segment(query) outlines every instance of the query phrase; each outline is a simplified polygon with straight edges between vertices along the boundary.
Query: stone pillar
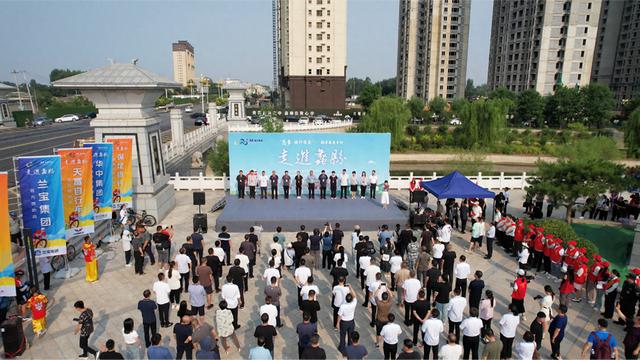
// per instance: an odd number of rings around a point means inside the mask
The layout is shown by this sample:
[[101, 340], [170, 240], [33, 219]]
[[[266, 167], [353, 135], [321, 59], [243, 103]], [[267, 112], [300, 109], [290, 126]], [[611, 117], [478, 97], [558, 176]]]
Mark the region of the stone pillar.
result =
[[228, 121], [239, 121], [245, 122], [246, 120], [245, 109], [244, 105], [245, 101], [244, 93], [247, 87], [246, 85], [241, 83], [237, 81], [233, 81], [226, 84], [223, 88], [225, 90], [229, 93], [228, 104], [229, 105], [227, 117]]
[[172, 146], [176, 148], [177, 152], [180, 154], [184, 154], [184, 139], [183, 116], [183, 112], [181, 108], [174, 108], [170, 110], [170, 117], [172, 140]]
[[217, 114], [217, 106], [215, 102], [210, 102], [208, 105], [208, 119], [211, 125], [215, 125], [218, 121]]
[[634, 240], [629, 263], [629, 268], [640, 268], [640, 222], [636, 218]]

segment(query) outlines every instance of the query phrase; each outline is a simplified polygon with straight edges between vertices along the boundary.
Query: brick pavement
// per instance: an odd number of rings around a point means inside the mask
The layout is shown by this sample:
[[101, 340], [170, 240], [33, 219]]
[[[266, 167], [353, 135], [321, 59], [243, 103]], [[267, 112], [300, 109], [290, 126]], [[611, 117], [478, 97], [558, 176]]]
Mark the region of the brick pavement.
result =
[[[34, 339], [29, 322], [25, 324], [25, 330], [32, 347], [25, 353], [24, 358], [42, 359], [76, 358], [80, 352], [78, 345], [78, 337], [73, 335], [74, 324], [72, 318], [77, 317], [72, 304], [80, 298], [94, 311], [96, 329], [89, 342], [95, 348], [109, 338], [115, 339], [118, 349], [122, 346], [122, 320], [131, 316], [136, 322], [138, 333], [142, 335], [141, 319], [136, 302], [142, 298], [142, 290], [151, 287], [155, 279], [155, 270], [148, 265], [143, 276], [134, 275], [132, 267], [124, 267], [124, 257], [120, 242], [106, 245], [99, 259], [100, 281], [89, 285], [84, 280], [84, 269], [74, 278], [63, 280], [53, 279], [52, 289], [47, 293], [51, 300], [48, 318], [49, 330], [43, 338]], [[483, 260], [484, 250], [471, 254], [463, 252], [469, 238], [462, 239], [456, 231], [453, 241], [455, 250], [459, 255], [465, 253], [473, 270], [482, 269], [487, 289], [493, 289], [497, 302], [494, 331], [498, 331], [497, 322], [508, 306], [510, 293], [509, 282], [513, 280], [516, 267], [515, 261], [498, 249], [491, 261]], [[282, 308], [284, 327], [279, 330], [275, 345], [275, 359], [297, 358], [295, 325], [301, 321], [301, 314], [296, 305], [296, 288], [289, 271], [284, 272]], [[258, 308], [263, 302], [262, 290], [265, 282], [258, 275], [250, 281], [245, 308], [239, 312], [241, 327], [237, 332], [242, 346], [241, 354], [234, 350], [228, 355], [222, 354], [222, 358], [235, 359], [247, 358], [249, 349], [255, 345], [253, 331], [259, 320], [257, 314]], [[584, 303], [578, 304], [572, 303], [569, 312], [569, 325], [562, 346], [562, 353], [566, 359], [580, 358], [579, 350], [599, 315]], [[319, 299], [322, 308], [319, 318], [319, 329], [322, 347], [327, 351], [328, 358], [338, 358], [337, 348], [339, 334], [332, 329], [330, 281], [327, 271], [320, 271], [315, 274], [321, 295]], [[177, 192], [177, 205], [163, 224], [173, 224], [176, 231], [176, 238], [180, 243], [190, 233], [191, 217], [197, 208], [191, 205], [191, 194], [187, 192]], [[367, 347], [370, 359], [382, 358], [382, 351], [373, 346], [375, 332], [369, 325], [370, 313], [358, 305], [356, 315], [356, 328], [361, 334], [361, 343]], [[545, 284], [550, 282], [543, 277], [539, 277], [529, 286], [526, 302], [528, 322], [522, 322], [518, 330], [517, 342], [528, 327], [538, 309], [538, 304], [532, 297], [541, 293]], [[171, 329], [160, 329], [165, 344], [175, 351], [175, 340], [171, 337]], [[222, 196], [221, 192], [208, 192], [206, 204], [212, 204]], [[613, 332], [620, 344], [623, 336], [622, 327], [612, 324]], [[548, 339], [544, 339], [542, 353], [543, 358], [548, 358], [550, 351]], [[264, 255], [255, 268], [255, 274], [262, 274], [265, 267]], [[215, 235], [209, 232], [205, 237], [207, 247], [212, 245]], [[232, 234], [232, 242], [236, 248], [241, 238], [241, 234]], [[357, 283], [353, 277], [353, 263], [349, 262], [350, 283]], [[393, 311], [398, 319], [403, 317], [403, 310], [395, 307]], [[522, 202], [515, 193], [512, 197], [512, 204], [520, 205]], [[365, 294], [357, 289], [358, 303], [362, 303]], [[411, 329], [402, 325], [405, 333], [402, 338], [411, 336]], [[266, 229], [263, 239], [270, 239], [271, 229]], [[214, 308], [205, 315], [211, 323]], [[176, 312], [171, 310], [171, 321], [177, 322]], [[214, 222], [216, 214], [209, 214], [209, 225]], [[81, 259], [76, 259], [72, 266], [82, 266]], [[263, 255], [268, 242], [263, 240]], [[286, 234], [289, 241], [293, 238], [293, 234]], [[219, 299], [215, 295], [214, 304]], [[557, 289], [557, 284], [550, 284]]]

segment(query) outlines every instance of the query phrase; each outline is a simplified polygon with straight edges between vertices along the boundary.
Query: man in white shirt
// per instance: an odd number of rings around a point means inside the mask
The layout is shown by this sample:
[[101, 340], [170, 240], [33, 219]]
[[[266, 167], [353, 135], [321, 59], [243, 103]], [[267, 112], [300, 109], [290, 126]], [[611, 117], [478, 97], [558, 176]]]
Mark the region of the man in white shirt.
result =
[[372, 257], [368, 254], [364, 254], [358, 258], [358, 263], [359, 273], [356, 273], [356, 278], [360, 277], [361, 287], [363, 289], [365, 289], [365, 285], [366, 277], [364, 274], [365, 270], [370, 266], [371, 258]]
[[349, 176], [346, 171], [346, 169], [343, 169], [341, 174], [340, 177], [340, 189], [341, 187], [340, 195], [340, 199], [347, 199], [347, 195], [348, 195], [347, 191], [349, 182]]
[[269, 268], [265, 269], [264, 273], [263, 274], [263, 278], [265, 281], [267, 286], [271, 284], [271, 278], [276, 277], [278, 280], [280, 277], [280, 271], [275, 267], [275, 263], [273, 260], [269, 260]]
[[213, 254], [219, 258], [221, 264], [224, 264], [226, 260], [226, 254], [224, 250], [221, 246], [221, 242], [220, 240], [216, 240], [215, 243], [215, 245], [213, 249]]
[[404, 321], [405, 325], [410, 326], [411, 324], [410, 320], [412, 312], [412, 304], [416, 301], [418, 297], [418, 293], [422, 286], [420, 282], [416, 277], [416, 272], [412, 268], [410, 271], [410, 278], [404, 281], [402, 286], [403, 292], [403, 297], [405, 312], [405, 319]]
[[516, 330], [520, 322], [520, 317], [518, 312], [518, 308], [515, 304], [510, 304], [509, 307], [510, 312], [503, 315], [499, 323], [500, 325], [500, 339], [503, 345], [501, 353], [501, 359], [508, 359], [512, 357], [512, 351], [513, 341], [516, 335]]
[[181, 248], [179, 252], [176, 256], [174, 260], [177, 266], [177, 269], [180, 274], [184, 293], [188, 292], [189, 279], [192, 263], [190, 257], [186, 253], [185, 248]]
[[[279, 242], [279, 237], [275, 235], [273, 241], [270, 245], [270, 254], [277, 260], [275, 264], [275, 265], [278, 269], [281, 265], [281, 261], [282, 257], [283, 249], [282, 245]], [[276, 255], [273, 255], [272, 252], [274, 250], [276, 251]]]
[[390, 265], [391, 279], [392, 280], [391, 285], [391, 289], [395, 291], [395, 276], [397, 272], [401, 269], [401, 267], [403, 260], [402, 256], [400, 254], [399, 250], [395, 249], [393, 257], [392, 255], [389, 261]]
[[267, 199], [267, 188], [269, 181], [269, 177], [267, 176], [265, 171], [263, 169], [260, 176], [259, 176], [260, 196], [261, 199]]
[[455, 289], [460, 289], [461, 295], [462, 297], [466, 297], [468, 276], [471, 272], [470, 265], [466, 261], [466, 256], [462, 254], [459, 258], [459, 262], [456, 265], [454, 271], [454, 275], [456, 279], [455, 285]]
[[[245, 254], [244, 255], [244, 250], [240, 247], [238, 255], [237, 253], [234, 260], [237, 259], [241, 262], [239, 266], [245, 271], [245, 274], [249, 274], [249, 265], [250, 261], [249, 257]], [[244, 287], [243, 291], [245, 292], [248, 291], [248, 275], [245, 275], [244, 280]]]
[[367, 301], [365, 301], [364, 306], [371, 305], [371, 319], [370, 326], [374, 327], [376, 322], [377, 300], [378, 300], [377, 295], [383, 292], [388, 290], [382, 281], [382, 275], [379, 271], [376, 275], [376, 280], [367, 287], [366, 297]]
[[462, 297], [460, 289], [454, 289], [454, 297], [450, 299], [448, 311], [447, 313], [449, 322], [449, 334], [455, 333], [457, 339], [460, 335], [460, 327], [463, 317], [464, 311], [467, 305], [467, 301], [466, 298]]
[[239, 287], [232, 282], [233, 280], [231, 276], [227, 276], [226, 282], [222, 287], [220, 295], [223, 300], [227, 303], [227, 308], [232, 312], [234, 320], [234, 328], [236, 329], [240, 327], [238, 324], [238, 308], [240, 297], [240, 292]]
[[528, 261], [530, 252], [529, 251], [529, 247], [528, 243], [523, 241], [522, 244], [522, 248], [520, 252], [518, 253], [518, 257], [519, 269], [527, 270], [528, 266]]
[[496, 235], [496, 225], [495, 227], [496, 222], [495, 221], [491, 223], [490, 224], [489, 228], [487, 231], [486, 235], [486, 239], [487, 255], [483, 258], [487, 259], [491, 259], [493, 251], [493, 245]]
[[154, 282], [153, 288], [156, 298], [156, 302], [158, 306], [158, 310], [160, 321], [161, 327], [168, 327], [172, 325], [169, 321], [169, 314], [170, 300], [169, 295], [171, 291], [170, 287], [168, 283], [164, 281], [164, 273], [158, 273], [158, 281]]
[[480, 359], [479, 354], [479, 350], [480, 336], [483, 325], [482, 320], [478, 319], [479, 311], [477, 308], [471, 308], [469, 312], [470, 316], [464, 320], [460, 326], [463, 336], [463, 341], [462, 341], [464, 352], [463, 359], [468, 359], [470, 354], [472, 359]]
[[[372, 259], [368, 267], [364, 268], [365, 286], [365, 299], [369, 299], [371, 285], [376, 282], [377, 278], [377, 274], [381, 273], [381, 270], [379, 266], [377, 266], [374, 259]], [[367, 306], [366, 301], [362, 306]]]
[[459, 360], [463, 353], [463, 349], [461, 345], [457, 344], [457, 337], [453, 334], [449, 334], [447, 338], [448, 339], [448, 343], [440, 348], [439, 355], [438, 359], [445, 360]]
[[269, 315], [269, 317], [268, 324], [274, 327], [274, 329], [277, 325], [278, 311], [276, 306], [272, 304], [272, 300], [270, 296], [266, 296], [265, 300], [265, 304], [263, 305], [259, 308], [259, 312], [260, 316], [265, 313]]
[[298, 307], [300, 307], [302, 300], [301, 291], [302, 287], [307, 284], [308, 278], [312, 276], [311, 270], [305, 265], [306, 263], [305, 259], [300, 259], [300, 266], [295, 270], [294, 275], [296, 282], [298, 290], [297, 289], [298, 295]]
[[440, 315], [439, 310], [434, 308], [429, 311], [426, 317], [427, 318], [423, 323], [421, 329], [423, 333], [424, 359], [428, 359], [431, 351], [433, 352], [433, 358], [438, 360], [438, 354], [440, 338], [440, 334], [444, 332], [444, 327], [443, 322], [439, 319]]
[[333, 298], [332, 309], [333, 307], [333, 319], [334, 329], [338, 330], [338, 311], [340, 307], [345, 301], [346, 295], [352, 292], [351, 284], [347, 285], [346, 286], [345, 281], [346, 281], [344, 277], [340, 277], [338, 280], [338, 285], [335, 285], [332, 290]]
[[378, 178], [377, 174], [375, 170], [372, 170], [369, 180], [370, 184], [370, 198], [375, 199], [376, 197], [376, 190], [377, 186]]
[[395, 315], [391, 312], [388, 316], [388, 321], [382, 328], [380, 334], [383, 340], [383, 345], [384, 359], [395, 359], [396, 357], [398, 341], [398, 337], [403, 333], [403, 331], [399, 324], [394, 323], [395, 319]]
[[312, 282], [314, 282], [314, 278], [313, 276], [309, 276], [307, 280], [307, 283], [303, 286], [302, 287], [300, 291], [300, 295], [302, 298], [302, 300], [309, 300], [309, 291], [314, 290], [317, 297], [320, 293], [319, 288]]
[[446, 223], [438, 230], [438, 235], [440, 242], [446, 245], [450, 242], [452, 229], [451, 225], [449, 224], [449, 220], [445, 218], [444, 222]]
[[350, 293], [346, 295], [344, 303], [340, 307], [338, 311], [338, 321], [340, 325], [340, 340], [338, 349], [344, 356], [347, 344], [351, 346], [352, 342], [351, 336], [355, 328], [355, 324], [354, 319], [357, 302], [354, 290], [350, 287]]

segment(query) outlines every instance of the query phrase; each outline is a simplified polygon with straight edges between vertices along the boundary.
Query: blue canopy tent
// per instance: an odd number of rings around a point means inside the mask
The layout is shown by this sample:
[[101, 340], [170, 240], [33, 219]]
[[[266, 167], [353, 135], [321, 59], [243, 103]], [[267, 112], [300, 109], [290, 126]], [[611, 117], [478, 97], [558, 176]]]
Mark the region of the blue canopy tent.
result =
[[441, 178], [429, 181], [421, 181], [420, 186], [439, 199], [456, 198], [491, 198], [495, 197], [495, 193], [490, 191], [485, 188], [479, 186], [457, 171], [455, 171]]

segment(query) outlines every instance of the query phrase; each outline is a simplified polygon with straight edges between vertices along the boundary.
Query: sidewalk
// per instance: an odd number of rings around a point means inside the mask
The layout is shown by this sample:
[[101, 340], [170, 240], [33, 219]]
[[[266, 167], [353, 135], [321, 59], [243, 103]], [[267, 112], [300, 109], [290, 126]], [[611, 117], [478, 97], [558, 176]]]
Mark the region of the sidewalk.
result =
[[[24, 324], [27, 337], [32, 346], [22, 357], [40, 359], [76, 358], [80, 352], [77, 335], [73, 335], [74, 323], [72, 319], [77, 316], [72, 304], [77, 300], [84, 300], [86, 305], [94, 310], [95, 330], [88, 343], [95, 348], [110, 338], [115, 339], [118, 350], [123, 347], [122, 321], [129, 316], [134, 319], [138, 333], [143, 334], [140, 314], [137, 308], [137, 301], [141, 299], [143, 290], [152, 287], [157, 270], [147, 264], [144, 276], [134, 275], [132, 267], [124, 267], [124, 256], [120, 242], [102, 246], [104, 252], [99, 256], [100, 281], [89, 285], [84, 279], [84, 269], [81, 257], [73, 262], [72, 266], [81, 267], [80, 274], [68, 280], [52, 279], [52, 288], [47, 294], [51, 300], [47, 322], [50, 328], [44, 337], [34, 340], [30, 322]], [[493, 322], [493, 328], [497, 333], [500, 314], [504, 314], [510, 301], [510, 283], [515, 277], [516, 261], [503, 254], [502, 250], [496, 250], [491, 261], [483, 260], [484, 250], [472, 254], [464, 252], [468, 242], [468, 233], [463, 240], [456, 231], [452, 242], [458, 255], [465, 254], [473, 270], [483, 270], [486, 289], [493, 290], [497, 300], [496, 315]], [[243, 349], [239, 355], [234, 348], [229, 355], [222, 354], [222, 359], [247, 359], [249, 350], [256, 344], [252, 333], [259, 320], [257, 314], [259, 306], [264, 303], [262, 273], [265, 267], [267, 248], [273, 229], [266, 229], [262, 236], [262, 255], [255, 268], [255, 278], [250, 279], [245, 308], [239, 311], [241, 328], [237, 332]], [[297, 338], [295, 327], [303, 319], [296, 305], [296, 287], [292, 280], [292, 273], [286, 271], [282, 282], [283, 292], [281, 309], [284, 327], [279, 329], [275, 345], [275, 359], [297, 359]], [[562, 354], [565, 359], [581, 358], [580, 349], [600, 315], [583, 302], [579, 304], [572, 303], [568, 315], [570, 320], [562, 347]], [[325, 350], [329, 359], [340, 358], [337, 349], [340, 334], [333, 330], [331, 316], [330, 277], [327, 270], [315, 272], [316, 283], [320, 288], [320, 300], [319, 333], [321, 337], [321, 345]], [[176, 192], [177, 205], [162, 225], [174, 225], [175, 239], [180, 244], [191, 232], [192, 216], [198, 209], [191, 204], [191, 192]], [[543, 277], [539, 277], [529, 285], [526, 301], [527, 321], [520, 324], [514, 347], [528, 328], [539, 308], [533, 296], [542, 294], [544, 285], [549, 284], [556, 290], [558, 285], [549, 281]], [[361, 333], [361, 343], [369, 350], [369, 359], [383, 358], [381, 350], [372, 346], [375, 336], [374, 329], [369, 326], [370, 312], [357, 305], [356, 318], [356, 329]], [[175, 340], [172, 335], [172, 329], [159, 328], [164, 343], [175, 353]], [[207, 192], [207, 207], [223, 197], [223, 192]], [[611, 323], [610, 328], [620, 344], [623, 338], [622, 327]], [[232, 249], [237, 249], [243, 235], [235, 232], [232, 236]], [[210, 232], [205, 235], [205, 248], [211, 247], [216, 235]], [[542, 358], [548, 358], [550, 354], [548, 338], [543, 341]], [[349, 260], [349, 283], [355, 284], [353, 261]], [[404, 314], [402, 309], [393, 306], [393, 311], [397, 318], [402, 318]], [[359, 304], [363, 302], [363, 292], [355, 285]], [[206, 313], [207, 322], [212, 323], [215, 308]], [[208, 214], [209, 227], [215, 222], [217, 214]], [[405, 332], [401, 339], [411, 336], [411, 329], [402, 325]], [[171, 310], [170, 321], [177, 322], [175, 310]], [[350, 229], [345, 229], [345, 241], [348, 245]], [[295, 234], [287, 233], [287, 241], [293, 240]], [[513, 204], [517, 206], [521, 205], [514, 197]], [[219, 297], [214, 295], [214, 303], [219, 302]]]

